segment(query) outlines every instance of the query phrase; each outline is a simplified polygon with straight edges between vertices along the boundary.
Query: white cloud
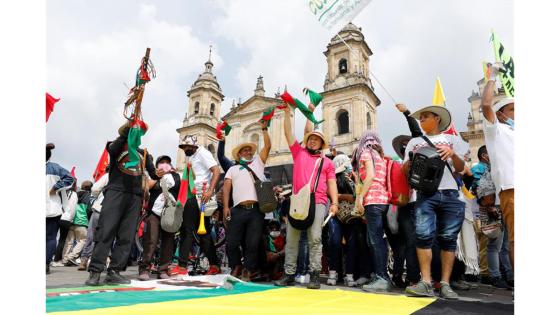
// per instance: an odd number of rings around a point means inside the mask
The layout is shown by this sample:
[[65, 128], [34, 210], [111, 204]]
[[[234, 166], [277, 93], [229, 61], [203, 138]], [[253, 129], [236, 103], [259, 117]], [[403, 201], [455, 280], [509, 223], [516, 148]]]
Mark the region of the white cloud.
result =
[[[162, 154], [175, 155], [178, 138], [176, 128], [180, 127], [187, 108], [186, 92], [192, 83], [192, 78], [203, 70], [203, 62], [207, 59], [208, 45], [196, 37], [191, 26], [170, 23], [158, 16], [156, 7], [152, 5], [141, 5], [135, 12], [130, 26], [119, 28], [89, 38], [84, 26], [83, 36], [65, 38], [63, 28], [49, 40], [49, 44], [58, 46], [56, 53], [49, 54], [47, 62], [48, 90], [54, 95], [62, 99], [56, 106], [47, 126], [47, 141], [53, 141], [58, 147], [53, 159], [68, 168], [76, 164], [78, 179], [90, 177], [105, 142], [116, 137], [116, 130], [124, 121], [122, 110], [128, 91], [123, 82], [130, 87], [134, 84], [135, 73], [146, 47], [151, 47], [151, 56], [158, 75], [147, 85], [143, 103], [143, 115], [150, 128], [143, 142], [150, 150]], [[212, 53], [215, 66], [218, 70], [223, 60], [218, 53]], [[51, 26], [56, 27], [58, 21], [50, 21]]]

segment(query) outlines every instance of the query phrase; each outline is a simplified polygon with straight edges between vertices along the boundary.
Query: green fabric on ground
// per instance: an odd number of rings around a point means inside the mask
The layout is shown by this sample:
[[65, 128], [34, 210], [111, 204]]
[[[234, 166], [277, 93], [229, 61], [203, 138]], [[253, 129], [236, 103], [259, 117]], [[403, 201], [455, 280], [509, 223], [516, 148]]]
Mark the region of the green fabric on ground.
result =
[[118, 285], [108, 285], [106, 286], [86, 286], [82, 287], [66, 288], [54, 288], [48, 289], [47, 288], [46, 293], [59, 293], [76, 291], [95, 290], [102, 290], [120, 288], [125, 288], [128, 286]]
[[76, 311], [103, 308], [133, 305], [141, 303], [154, 303], [171, 301], [213, 297], [237, 294], [250, 293], [264, 291], [279, 288], [271, 285], [264, 285], [249, 283], [235, 283], [233, 289], [229, 290], [223, 288], [211, 289], [193, 289], [162, 291], [134, 291], [112, 292], [104, 292], [92, 294], [88, 294], [65, 296], [47, 297], [46, 302], [46, 312]]

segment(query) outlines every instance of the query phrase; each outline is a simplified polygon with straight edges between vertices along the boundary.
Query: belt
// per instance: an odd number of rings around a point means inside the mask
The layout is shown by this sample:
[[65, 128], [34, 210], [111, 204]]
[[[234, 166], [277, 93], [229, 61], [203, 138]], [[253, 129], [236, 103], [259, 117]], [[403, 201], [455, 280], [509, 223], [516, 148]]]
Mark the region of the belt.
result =
[[258, 203], [254, 202], [256, 203], [244, 205], [240, 204], [236, 205], [235, 207], [241, 208], [249, 210], [250, 209], [256, 208], [258, 207]]

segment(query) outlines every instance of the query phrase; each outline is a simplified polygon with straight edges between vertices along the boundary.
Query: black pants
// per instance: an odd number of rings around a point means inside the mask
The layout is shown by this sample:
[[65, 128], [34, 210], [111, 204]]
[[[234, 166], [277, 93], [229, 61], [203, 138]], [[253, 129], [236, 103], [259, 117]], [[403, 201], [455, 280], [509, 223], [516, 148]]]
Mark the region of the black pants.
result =
[[69, 228], [65, 225], [59, 225], [59, 237], [55, 252], [54, 261], [61, 261], [63, 256], [63, 250], [66, 243], [66, 240]]
[[174, 242], [175, 233], [165, 232], [161, 227], [161, 218], [151, 212], [146, 221], [147, 228], [144, 233], [143, 240], [143, 249], [142, 260], [139, 265], [139, 270], [144, 271], [149, 269], [150, 263], [153, 258], [160, 238], [161, 238], [161, 241], [159, 263], [159, 271], [167, 271], [172, 261], [173, 253], [175, 245]]
[[[258, 265], [259, 243], [262, 237], [262, 233], [264, 222], [264, 214], [260, 212], [258, 206], [251, 209], [247, 209], [235, 206], [231, 210], [231, 220], [228, 225], [226, 236], [227, 247], [226, 247], [229, 263], [232, 269], [241, 264], [241, 252], [240, 247], [244, 241], [245, 268], [250, 272], [254, 272], [258, 270]], [[243, 235], [245, 235], [245, 239], [243, 241]]]
[[399, 208], [398, 218], [399, 230], [399, 237], [404, 245], [401, 250], [404, 254], [406, 261], [407, 280], [414, 282], [418, 282], [420, 279], [420, 273], [419, 264], [416, 251], [415, 221], [415, 203], [410, 203], [405, 206]]
[[[196, 198], [191, 198], [186, 201], [183, 213], [183, 220], [181, 228], [181, 234], [179, 258], [179, 266], [186, 267], [188, 263], [188, 257], [192, 247], [194, 240], [193, 232], [198, 230], [200, 219], [200, 210]], [[209, 261], [210, 265], [221, 266], [216, 254], [216, 249], [209, 230], [207, 233], [203, 235], [199, 235], [202, 249]], [[204, 223], [206, 228], [209, 228], [210, 218], [208, 217], [204, 217]]]
[[106, 264], [106, 260], [115, 238], [116, 237], [115, 243], [112, 249], [110, 266], [107, 268], [120, 271], [125, 269], [127, 264], [131, 249], [142, 204], [142, 197], [139, 195], [112, 190], [108, 190], [105, 194], [103, 202], [103, 210], [100, 215], [98, 224], [94, 234], [94, 247], [88, 271], [102, 272]]

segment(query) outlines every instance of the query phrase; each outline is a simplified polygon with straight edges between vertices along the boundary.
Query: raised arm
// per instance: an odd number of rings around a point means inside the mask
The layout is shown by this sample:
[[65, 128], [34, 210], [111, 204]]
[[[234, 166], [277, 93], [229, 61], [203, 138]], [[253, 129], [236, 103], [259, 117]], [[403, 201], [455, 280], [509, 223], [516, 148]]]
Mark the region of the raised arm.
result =
[[[304, 135], [313, 131], [314, 129], [314, 125], [310, 120], [306, 120], [306, 122], [304, 130]], [[312, 112], [314, 112], [315, 108], [315, 106], [310, 102], [308, 105], [309, 110]]]
[[218, 161], [224, 172], [225, 172], [226, 174], [230, 167], [234, 165], [234, 162], [227, 158], [224, 153], [225, 149], [225, 137], [222, 136], [219, 140], [217, 153]]
[[264, 164], [268, 158], [270, 152], [271, 146], [271, 142], [270, 137], [268, 132], [267, 123], [265, 122], [260, 122], [261, 128], [263, 134], [264, 146], [259, 154], [262, 161], [263, 161]]
[[286, 108], [283, 109], [284, 113], [284, 134], [288, 144], [288, 146], [290, 146], [295, 142], [295, 138], [293, 132], [292, 133], [291, 118], [291, 110], [290, 105], [286, 104]]
[[487, 121], [493, 124], [496, 122], [496, 116], [492, 108], [494, 96], [495, 84], [494, 80], [490, 79], [486, 84], [483, 91], [481, 103], [482, 111], [484, 116]]
[[410, 116], [410, 112], [407, 108], [405, 104], [401, 103], [397, 104], [396, 103], [396, 108], [404, 115], [407, 121], [409, 128], [412, 137], [418, 137], [423, 135], [422, 131], [418, 124], [418, 122], [414, 118]]

